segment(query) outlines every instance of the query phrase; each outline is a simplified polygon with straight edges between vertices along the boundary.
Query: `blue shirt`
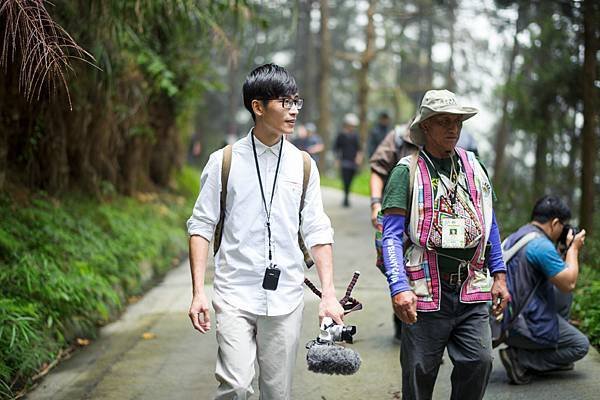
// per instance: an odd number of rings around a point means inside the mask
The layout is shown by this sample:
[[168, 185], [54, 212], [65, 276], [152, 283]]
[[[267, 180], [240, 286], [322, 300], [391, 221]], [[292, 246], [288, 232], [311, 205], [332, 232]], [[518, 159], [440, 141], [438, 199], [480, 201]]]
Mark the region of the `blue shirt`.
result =
[[553, 243], [545, 236], [541, 236], [532, 240], [526, 247], [526, 253], [527, 261], [532, 265], [538, 268], [548, 279], [553, 277], [566, 268], [566, 264], [561, 258]]

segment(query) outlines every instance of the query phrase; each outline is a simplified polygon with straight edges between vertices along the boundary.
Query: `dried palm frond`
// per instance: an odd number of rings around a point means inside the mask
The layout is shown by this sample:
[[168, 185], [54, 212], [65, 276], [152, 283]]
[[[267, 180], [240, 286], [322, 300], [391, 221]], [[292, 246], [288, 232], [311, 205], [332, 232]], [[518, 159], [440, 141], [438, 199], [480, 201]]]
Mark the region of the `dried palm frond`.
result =
[[66, 72], [74, 70], [70, 64], [71, 59], [77, 59], [93, 65], [94, 57], [78, 45], [72, 37], [59, 25], [52, 19], [45, 6], [46, 0], [0, 0], [0, 34], [3, 40], [0, 50], [0, 64], [6, 71], [9, 63], [19, 62], [19, 88], [27, 100], [39, 99], [45, 84], [51, 94], [55, 95], [61, 85], [66, 91], [70, 109], [72, 105], [66, 77]]

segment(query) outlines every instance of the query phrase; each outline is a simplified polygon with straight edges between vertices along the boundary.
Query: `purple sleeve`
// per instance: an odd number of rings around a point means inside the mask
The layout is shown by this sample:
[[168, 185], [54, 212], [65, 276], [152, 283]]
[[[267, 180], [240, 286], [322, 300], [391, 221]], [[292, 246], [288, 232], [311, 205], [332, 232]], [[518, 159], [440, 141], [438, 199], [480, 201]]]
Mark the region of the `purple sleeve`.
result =
[[494, 211], [493, 216], [492, 225], [489, 240], [491, 243], [491, 249], [489, 255], [489, 260], [488, 264], [491, 275], [498, 272], [506, 272], [506, 267], [502, 257], [502, 253], [500, 237], [499, 231]]
[[405, 226], [405, 216], [394, 214], [389, 215], [384, 215], [383, 222], [383, 234], [382, 239], [384, 266], [384, 273], [387, 279], [391, 295], [393, 296], [401, 292], [412, 290], [408, 282], [407, 276], [404, 268], [403, 255], [403, 247], [402, 238]]

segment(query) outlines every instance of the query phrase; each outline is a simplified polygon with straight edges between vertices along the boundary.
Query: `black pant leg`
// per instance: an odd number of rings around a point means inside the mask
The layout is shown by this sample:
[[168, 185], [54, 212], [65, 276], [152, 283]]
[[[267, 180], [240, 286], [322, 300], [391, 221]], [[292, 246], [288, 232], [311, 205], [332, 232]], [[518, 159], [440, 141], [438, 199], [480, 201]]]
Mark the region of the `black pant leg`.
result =
[[354, 176], [355, 170], [352, 168], [342, 168], [342, 171], [341, 171], [345, 197], [347, 199], [350, 189], [351, 184]]
[[492, 353], [491, 332], [489, 322], [489, 307], [485, 302], [475, 304], [460, 304], [458, 308], [460, 310], [455, 320], [456, 324], [450, 338], [448, 345], [448, 352], [453, 365], [453, 371], [451, 376], [452, 388], [451, 400], [481, 400], [485, 393], [492, 368]]
[[409, 400], [422, 400], [431, 399], [445, 347], [452, 329], [452, 323], [450, 319], [445, 318], [441, 311], [435, 312], [419, 312], [417, 323], [410, 325], [402, 323], [402, 334], [400, 358], [402, 370], [402, 398]]

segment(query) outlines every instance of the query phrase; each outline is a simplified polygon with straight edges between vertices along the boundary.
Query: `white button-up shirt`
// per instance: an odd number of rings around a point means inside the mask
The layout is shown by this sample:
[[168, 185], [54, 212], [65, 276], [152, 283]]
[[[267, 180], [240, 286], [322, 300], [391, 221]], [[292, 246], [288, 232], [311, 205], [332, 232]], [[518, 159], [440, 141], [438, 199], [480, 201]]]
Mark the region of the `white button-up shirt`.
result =
[[[273, 291], [262, 289], [262, 282], [268, 262], [268, 237], [266, 225], [266, 214], [261, 195], [252, 146], [251, 132], [233, 145], [231, 167], [228, 180], [226, 208], [222, 241], [215, 258], [214, 291], [221, 299], [238, 308], [255, 314], [271, 316], [289, 314], [303, 301], [304, 259], [298, 245], [299, 209], [303, 180], [303, 154], [288, 141], [284, 139], [280, 168], [271, 209], [271, 222], [273, 261], [281, 271], [277, 289]], [[211, 242], [220, 214], [221, 170], [223, 153], [222, 149], [211, 154], [201, 176], [201, 188], [192, 214], [187, 223], [189, 235], [199, 235]], [[315, 245], [333, 243], [333, 232], [328, 216], [324, 213], [321, 196], [319, 175], [315, 162], [311, 160], [311, 170], [302, 213], [302, 234], [309, 249]], [[280, 146], [280, 142], [268, 148], [255, 137], [255, 142], [264, 193], [268, 208], [274, 181]]]

